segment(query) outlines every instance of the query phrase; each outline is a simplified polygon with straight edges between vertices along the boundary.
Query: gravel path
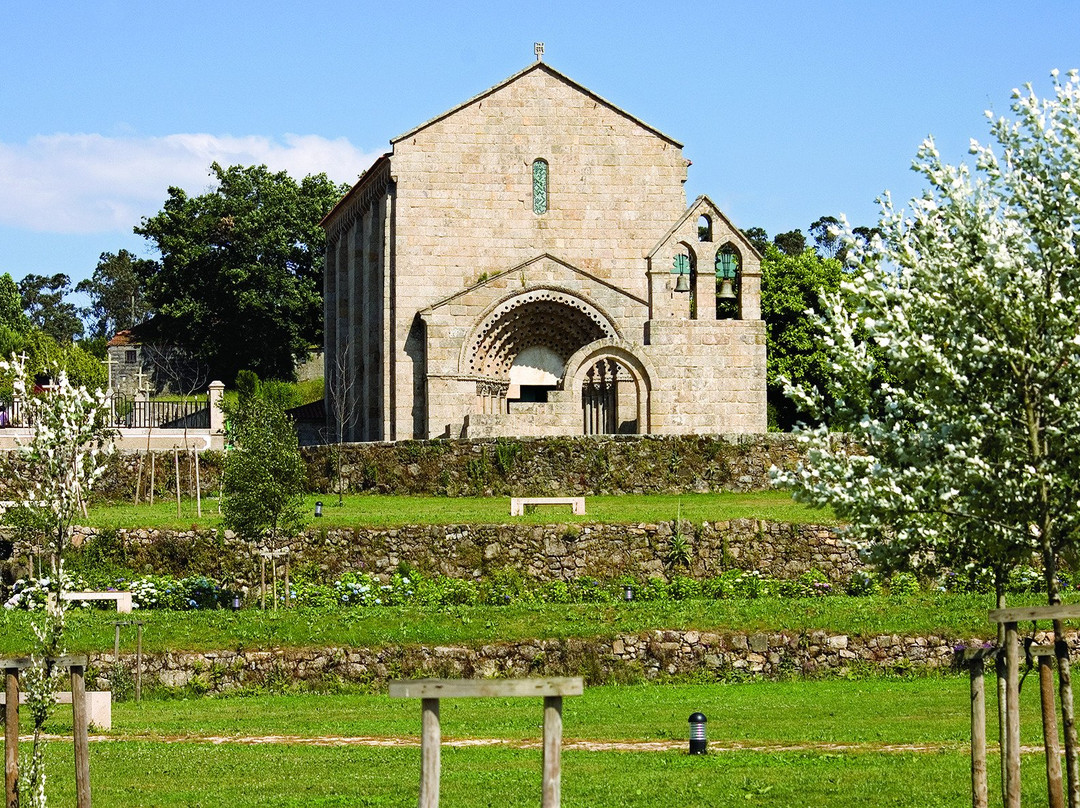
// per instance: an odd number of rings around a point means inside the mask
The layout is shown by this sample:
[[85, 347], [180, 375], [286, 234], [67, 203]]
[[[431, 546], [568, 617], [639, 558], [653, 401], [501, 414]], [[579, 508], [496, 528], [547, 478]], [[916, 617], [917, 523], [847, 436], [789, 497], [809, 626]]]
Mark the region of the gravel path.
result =
[[[276, 735], [249, 736], [239, 735], [180, 735], [128, 734], [124, 735], [90, 735], [90, 741], [100, 743], [119, 742], [187, 743], [257, 745], [353, 746], [389, 747], [396, 746], [420, 747], [420, 739], [416, 737], [350, 736], [320, 736]], [[837, 753], [932, 753], [947, 751], [968, 753], [968, 745], [953, 743], [891, 744], [881, 743], [840, 743], [760, 744], [709, 741], [710, 752], [812, 752]], [[563, 750], [599, 752], [609, 751], [632, 752], [657, 752], [686, 751], [686, 740], [608, 740], [563, 738]], [[540, 749], [543, 743], [538, 739], [444, 738], [441, 745], [451, 747], [498, 746], [519, 749]], [[1042, 746], [1025, 746], [1020, 749], [1025, 754], [1042, 753]], [[49, 741], [70, 741], [70, 736], [48, 734]], [[20, 742], [31, 742], [32, 736], [20, 737]]]

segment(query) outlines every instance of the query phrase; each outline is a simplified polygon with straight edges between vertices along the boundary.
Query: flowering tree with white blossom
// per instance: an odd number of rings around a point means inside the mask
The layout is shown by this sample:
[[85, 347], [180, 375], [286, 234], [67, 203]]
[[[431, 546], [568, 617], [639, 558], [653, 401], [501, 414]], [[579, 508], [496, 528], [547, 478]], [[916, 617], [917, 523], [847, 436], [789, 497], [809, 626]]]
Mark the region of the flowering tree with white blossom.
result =
[[14, 357], [10, 362], [0, 362], [0, 371], [12, 375], [14, 395], [21, 408], [20, 419], [33, 430], [29, 443], [22, 447], [26, 472], [16, 504], [4, 514], [4, 520], [35, 543], [35, 551], [49, 558], [48, 595], [41, 619], [33, 626], [37, 643], [23, 681], [28, 707], [34, 722], [34, 735], [25, 788], [27, 803], [33, 808], [46, 806], [43, 727], [53, 707], [59, 672], [53, 662], [64, 653], [64, 587], [63, 554], [70, 545], [75, 520], [84, 510], [88, 494], [105, 469], [105, 453], [110, 450], [105, 392], [92, 392], [71, 383], [65, 372], [60, 371], [50, 389], [35, 393], [24, 362]]
[[[806, 459], [795, 471], [773, 472], [776, 481], [792, 488], [798, 501], [831, 506], [878, 562], [989, 567], [1000, 584], [1011, 567], [1034, 556], [1041, 560], [1049, 604], [1061, 603], [1058, 563], [1076, 559], [1080, 539], [1080, 77], [1073, 70], [1063, 79], [1053, 73], [1054, 97], [1040, 99], [1029, 85], [1013, 92], [1012, 119], [989, 116], [995, 145], [970, 144], [975, 168], [943, 164], [932, 140], [924, 142], [914, 165], [930, 186], [905, 212], [883, 199], [880, 237], [865, 246], [851, 239], [850, 267], [842, 292], [829, 297], [822, 321], [833, 366], [828, 390], [790, 389], [790, 395], [828, 425], [799, 433], [807, 448]], [[1075, 806], [1079, 788], [1068, 657], [1059, 662], [1070, 793]]]

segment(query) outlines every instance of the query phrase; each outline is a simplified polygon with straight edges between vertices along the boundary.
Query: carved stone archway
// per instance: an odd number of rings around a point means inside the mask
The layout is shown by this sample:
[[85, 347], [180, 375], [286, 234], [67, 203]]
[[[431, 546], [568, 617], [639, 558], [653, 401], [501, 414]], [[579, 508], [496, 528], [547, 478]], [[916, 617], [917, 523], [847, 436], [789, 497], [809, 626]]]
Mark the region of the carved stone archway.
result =
[[[518, 384], [511, 385], [511, 372], [517, 358], [526, 352], [558, 358], [564, 369], [566, 361], [583, 347], [598, 340], [617, 339], [618, 333], [611, 319], [594, 305], [569, 291], [553, 288], [538, 288], [512, 297], [497, 305], [484, 316], [465, 345], [461, 361], [461, 372], [476, 379], [481, 412], [505, 412], [505, 399], [512, 401], [543, 391], [523, 391]], [[554, 391], [558, 383], [547, 386]]]

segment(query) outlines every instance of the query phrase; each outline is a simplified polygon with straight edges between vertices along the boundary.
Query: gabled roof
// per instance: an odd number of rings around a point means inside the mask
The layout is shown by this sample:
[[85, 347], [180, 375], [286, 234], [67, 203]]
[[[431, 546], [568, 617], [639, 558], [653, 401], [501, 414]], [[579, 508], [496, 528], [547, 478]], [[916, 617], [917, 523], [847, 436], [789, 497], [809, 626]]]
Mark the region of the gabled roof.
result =
[[510, 274], [519, 272], [532, 265], [545, 260], [549, 260], [567, 270], [572, 274], [578, 275], [591, 282], [608, 288], [647, 307], [648, 302], [606, 280], [602, 279], [587, 271], [571, 264], [549, 253], [542, 253], [471, 286], [460, 290], [430, 305], [420, 312], [421, 317], [432, 313], [437, 309], [448, 305], [463, 296], [492, 283], [498, 279]]
[[357, 181], [320, 221], [319, 225], [325, 229], [330, 221], [336, 216], [339, 211], [347, 206], [350, 202], [361, 194], [366, 186], [381, 180], [379, 169], [389, 162], [390, 153], [385, 153], [377, 158], [373, 164], [363, 173]]
[[682, 148], [683, 144], [610, 102], [541, 61], [537, 61], [492, 87], [390, 140], [391, 145], [412, 136], [424, 129], [485, 98], [525, 76], [537, 70], [543, 71], [568, 84], [580, 92], [677, 147]]
[[701, 195], [691, 204], [683, 214], [647, 254], [647, 258], [652, 258], [690, 218], [700, 215], [702, 208], [708, 207], [710, 213], [720, 218], [737, 237], [737, 239], [742, 247], [761, 260], [762, 256], [749, 240], [711, 200], [705, 195]]

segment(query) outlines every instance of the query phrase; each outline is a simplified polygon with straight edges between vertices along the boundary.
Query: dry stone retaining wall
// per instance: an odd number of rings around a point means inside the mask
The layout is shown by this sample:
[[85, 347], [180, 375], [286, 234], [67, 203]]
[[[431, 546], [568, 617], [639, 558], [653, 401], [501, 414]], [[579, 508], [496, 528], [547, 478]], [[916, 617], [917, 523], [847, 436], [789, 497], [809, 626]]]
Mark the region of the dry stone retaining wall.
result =
[[[475, 678], [567, 675], [584, 675], [590, 684], [670, 677], [723, 680], [747, 676], [773, 679], [793, 675], [843, 675], [851, 671], [938, 670], [952, 667], [958, 645], [981, 644], [982, 640], [884, 635], [863, 638], [822, 632], [792, 633], [720, 634], [711, 632], [655, 630], [607, 639], [540, 639], [480, 646], [392, 646], [381, 648], [335, 648], [152, 654], [144, 659], [144, 686], [158, 684], [172, 688], [192, 687], [205, 692], [222, 692], [237, 688], [342, 681], [380, 687], [391, 679], [424, 677]], [[91, 666], [98, 672], [98, 686], [108, 686], [113, 663], [111, 653], [91, 656]], [[132, 655], [121, 655], [121, 664], [131, 675], [135, 661]], [[1076, 634], [1069, 638], [1074, 650], [1078, 645]]]
[[[773, 465], [790, 469], [801, 459], [801, 449], [791, 435], [774, 433], [742, 436], [677, 436], [635, 435], [411, 441], [303, 447], [301, 451], [307, 466], [309, 491], [328, 494], [337, 492], [339, 458], [343, 491], [411, 495], [584, 495], [634, 493], [667, 493], [763, 490], [769, 488], [768, 471]], [[141, 490], [145, 498], [150, 478], [149, 465], [134, 452], [116, 453], [95, 493], [107, 499], [132, 500], [141, 469]], [[174, 496], [176, 476], [173, 452], [154, 452], [156, 496]], [[201, 452], [199, 481], [204, 495], [218, 495], [223, 456], [220, 452]], [[19, 453], [0, 453], [0, 492], [8, 490], [5, 480], [18, 478]], [[180, 449], [181, 492], [194, 492], [194, 466]]]
[[[292, 566], [313, 565], [327, 580], [348, 571], [363, 571], [387, 577], [404, 561], [424, 572], [459, 578], [478, 578], [500, 569], [515, 568], [534, 581], [570, 580], [584, 576], [606, 579], [626, 574], [641, 578], [667, 577], [674, 572], [705, 578], [733, 568], [756, 570], [773, 578], [790, 579], [815, 568], [833, 583], [844, 584], [862, 566], [856, 549], [838, 536], [832, 527], [739, 520], [694, 524], [684, 520], [680, 528], [690, 562], [687, 567], [670, 563], [677, 535], [673, 523], [549, 525], [438, 525], [319, 530], [314, 528], [292, 543]], [[205, 574], [229, 584], [252, 585], [256, 573], [250, 547], [229, 532], [132, 529], [105, 531], [83, 528], [80, 541], [112, 542], [111, 553], [121, 553], [133, 569], [184, 575]]]

